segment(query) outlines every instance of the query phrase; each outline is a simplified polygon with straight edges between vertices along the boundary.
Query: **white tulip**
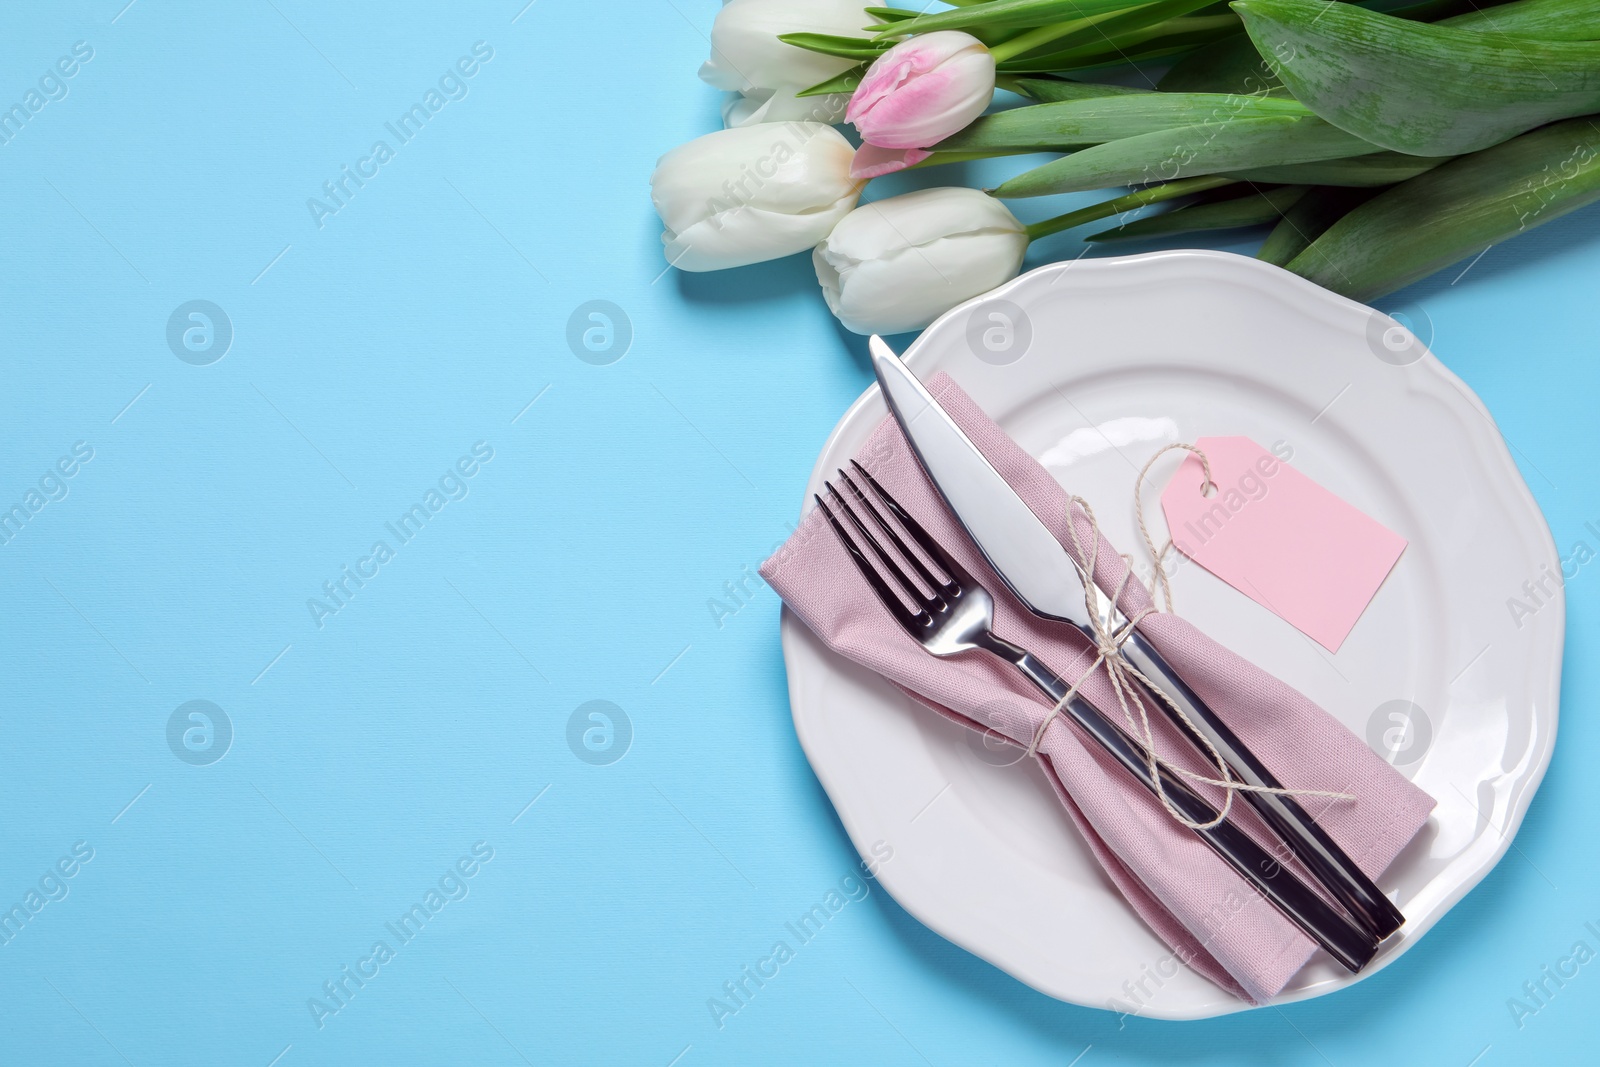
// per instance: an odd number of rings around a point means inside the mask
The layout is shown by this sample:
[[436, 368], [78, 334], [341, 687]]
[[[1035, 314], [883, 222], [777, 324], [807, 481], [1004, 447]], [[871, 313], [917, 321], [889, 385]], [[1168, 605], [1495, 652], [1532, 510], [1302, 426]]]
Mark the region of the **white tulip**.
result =
[[735, 92], [722, 109], [726, 127], [799, 119], [834, 124], [842, 119], [850, 98], [848, 93], [797, 99], [795, 94], [850, 69], [854, 62], [801, 49], [778, 40], [778, 33], [811, 32], [850, 37], [864, 37], [864, 28], [875, 22], [859, 0], [728, 0], [713, 23], [711, 58], [701, 67], [700, 78], [717, 87]]
[[864, 28], [874, 22], [861, 0], [730, 0], [716, 15], [711, 33], [712, 53], [700, 71], [700, 77], [717, 88], [744, 93], [761, 89], [803, 89], [843, 73], [855, 65], [855, 61], [808, 51], [779, 41], [778, 34], [808, 32], [851, 37], [865, 37]]
[[816, 122], [789, 122], [728, 129], [704, 135], [661, 156], [651, 180], [652, 200], [666, 228], [662, 237], [669, 264], [692, 272], [735, 267], [790, 255], [816, 245], [855, 204], [863, 183], [849, 176], [853, 147], [836, 129]]
[[942, 313], [1013, 278], [1019, 271], [1030, 239], [1025, 227], [996, 199], [975, 189], [950, 187], [922, 190], [863, 205], [846, 215], [814, 250], [813, 262], [829, 308], [847, 329], [859, 334], [893, 334], [925, 327]]
[[781, 87], [777, 89], [758, 89], [742, 94], [730, 94], [722, 107], [724, 125], [729, 128], [764, 123], [800, 120], [833, 124], [842, 121], [850, 99], [849, 94], [830, 94], [803, 98], [796, 95], [803, 87]]

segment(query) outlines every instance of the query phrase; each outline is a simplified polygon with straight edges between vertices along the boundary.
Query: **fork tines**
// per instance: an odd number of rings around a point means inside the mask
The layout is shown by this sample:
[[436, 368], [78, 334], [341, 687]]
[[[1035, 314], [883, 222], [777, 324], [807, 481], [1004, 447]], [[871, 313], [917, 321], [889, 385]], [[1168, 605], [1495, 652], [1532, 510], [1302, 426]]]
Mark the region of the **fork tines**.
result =
[[[837, 476], [845, 489], [844, 493], [830, 481], [825, 484], [834, 506], [818, 495], [816, 501], [859, 570], [883, 602], [905, 623], [926, 623], [930, 615], [947, 609], [949, 599], [959, 595], [962, 585], [971, 581], [969, 575], [862, 465], [851, 460], [855, 473], [840, 467]], [[897, 596], [883, 576], [886, 571], [903, 593]], [[947, 576], [938, 578], [924, 561], [924, 557]], [[861, 548], [864, 543], [882, 567], [876, 566]], [[900, 529], [923, 551], [921, 555], [908, 544]], [[853, 534], [835, 511], [842, 512]], [[860, 511], [870, 517], [864, 522]]]

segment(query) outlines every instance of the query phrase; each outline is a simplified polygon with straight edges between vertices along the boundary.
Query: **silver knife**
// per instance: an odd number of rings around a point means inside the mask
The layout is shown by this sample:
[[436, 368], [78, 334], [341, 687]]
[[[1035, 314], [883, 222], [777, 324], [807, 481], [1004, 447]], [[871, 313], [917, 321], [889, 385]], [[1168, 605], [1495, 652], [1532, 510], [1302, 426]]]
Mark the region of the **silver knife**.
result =
[[[923, 385], [879, 336], [869, 341], [872, 364], [887, 404], [932, 483], [985, 558], [1021, 603], [1035, 615], [1075, 626], [1093, 642], [1094, 634], [1085, 601], [1084, 578], [1079, 565]], [[1256, 809], [1289, 848], [1361, 926], [1381, 941], [1405, 923], [1403, 914], [1292, 797], [1245, 791], [1239, 794]], [[1209, 709], [1137, 630], [1122, 647], [1123, 657], [1179, 706], [1195, 728], [1191, 730], [1160, 701], [1155, 702], [1193, 742], [1203, 735], [1244, 783], [1269, 788], [1283, 787], [1217, 715]]]

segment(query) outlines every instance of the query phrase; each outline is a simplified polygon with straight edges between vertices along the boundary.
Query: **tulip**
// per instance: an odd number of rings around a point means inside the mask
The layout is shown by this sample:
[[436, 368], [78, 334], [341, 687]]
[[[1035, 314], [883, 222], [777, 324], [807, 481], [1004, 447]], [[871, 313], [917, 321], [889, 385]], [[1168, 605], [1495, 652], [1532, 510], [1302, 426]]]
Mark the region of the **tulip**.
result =
[[949, 308], [1000, 285], [1018, 274], [1030, 237], [1028, 230], [997, 200], [975, 189], [948, 187], [918, 191], [860, 206], [845, 216], [816, 248], [812, 259], [829, 308], [848, 330], [861, 334], [891, 334], [923, 328]]
[[932, 151], [918, 148], [900, 149], [884, 148], [864, 142], [857, 150], [852, 160], [850, 173], [852, 178], [863, 181], [905, 169], [932, 156]]
[[[923, 150], [965, 128], [985, 110], [992, 98], [995, 85], [995, 58], [979, 39], [958, 31], [940, 31], [916, 35], [892, 47], [872, 63], [849, 102], [845, 118], [854, 124], [865, 142], [876, 149]], [[915, 155], [901, 159], [896, 166], [891, 155], [878, 151], [863, 160], [858, 177], [870, 177], [866, 169], [889, 162], [888, 170], [900, 169], [916, 161]]]
[[726, 129], [704, 135], [661, 156], [651, 179], [652, 199], [665, 227], [662, 237], [669, 264], [690, 271], [716, 270], [774, 259], [816, 246], [855, 205], [862, 184], [848, 176], [853, 147], [836, 129], [820, 123], [793, 122]]
[[859, 0], [729, 0], [715, 18], [711, 33], [712, 54], [700, 71], [700, 78], [713, 86], [738, 93], [723, 110], [727, 126], [797, 119], [833, 123], [841, 118], [849, 97], [844, 93], [797, 99], [794, 94], [851, 69], [856, 61], [817, 53], [779, 41], [778, 34], [806, 32], [855, 37], [874, 21]]
[[1148, 186], [1127, 194], [1024, 226], [999, 200], [977, 190], [955, 187], [927, 189], [860, 206], [845, 216], [813, 251], [813, 263], [829, 308], [847, 329], [860, 334], [890, 334], [923, 328], [946, 311], [1015, 277], [1031, 241], [1088, 223], [1237, 183], [1232, 178], [1203, 176]]
[[775, 90], [759, 89], [729, 96], [722, 108], [724, 125], [729, 128], [764, 123], [793, 121], [798, 120], [831, 124], [842, 120], [849, 98], [847, 94], [830, 94], [808, 97], [797, 97], [795, 87], [784, 87]]

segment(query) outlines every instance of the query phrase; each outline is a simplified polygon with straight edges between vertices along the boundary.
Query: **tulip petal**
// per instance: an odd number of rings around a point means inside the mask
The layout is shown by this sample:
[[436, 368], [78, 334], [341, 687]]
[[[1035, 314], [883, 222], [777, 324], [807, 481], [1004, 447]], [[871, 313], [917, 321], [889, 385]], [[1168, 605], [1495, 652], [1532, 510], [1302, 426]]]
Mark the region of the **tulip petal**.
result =
[[701, 79], [718, 88], [738, 92], [777, 88], [787, 85], [810, 86], [845, 72], [857, 61], [813, 52], [779, 41], [778, 34], [802, 32], [853, 37], [874, 20], [865, 11], [864, 0], [754, 0], [733, 0], [724, 4], [715, 16], [710, 34], [711, 54], [700, 72]]
[[963, 129], [989, 106], [995, 85], [995, 60], [980, 40], [960, 32], [947, 31], [914, 37], [893, 47], [871, 65], [852, 97], [845, 118], [855, 124], [864, 141], [883, 148], [926, 148]]
[[903, 170], [929, 157], [931, 153], [921, 148], [900, 149], [888, 149], [865, 143], [856, 152], [851, 162], [850, 177], [855, 180], [866, 180]]
[[853, 94], [846, 113], [846, 120], [855, 124], [879, 103], [901, 88], [913, 75], [922, 73], [916, 62], [918, 56], [908, 53], [895, 54], [893, 49], [872, 64]]
[[827, 304], [846, 328], [857, 333], [897, 333], [922, 328], [953, 306], [1004, 283], [1019, 272], [1029, 240], [1025, 229], [1003, 204], [974, 189], [938, 188], [918, 191], [861, 206], [843, 217], [813, 252], [813, 264]]
[[848, 177], [853, 148], [840, 132], [824, 124], [793, 121], [727, 129], [706, 134], [663, 155], [651, 177], [651, 198], [662, 220], [668, 261], [681, 270], [702, 271], [745, 265], [796, 253], [818, 243], [854, 205], [863, 182]]
[[800, 120], [831, 125], [840, 121], [849, 97], [845, 94], [832, 94], [802, 98], [796, 95], [804, 86], [784, 86], [776, 89], [756, 89], [743, 94], [732, 95], [725, 102], [722, 109], [725, 127], [731, 128], [759, 124]]

